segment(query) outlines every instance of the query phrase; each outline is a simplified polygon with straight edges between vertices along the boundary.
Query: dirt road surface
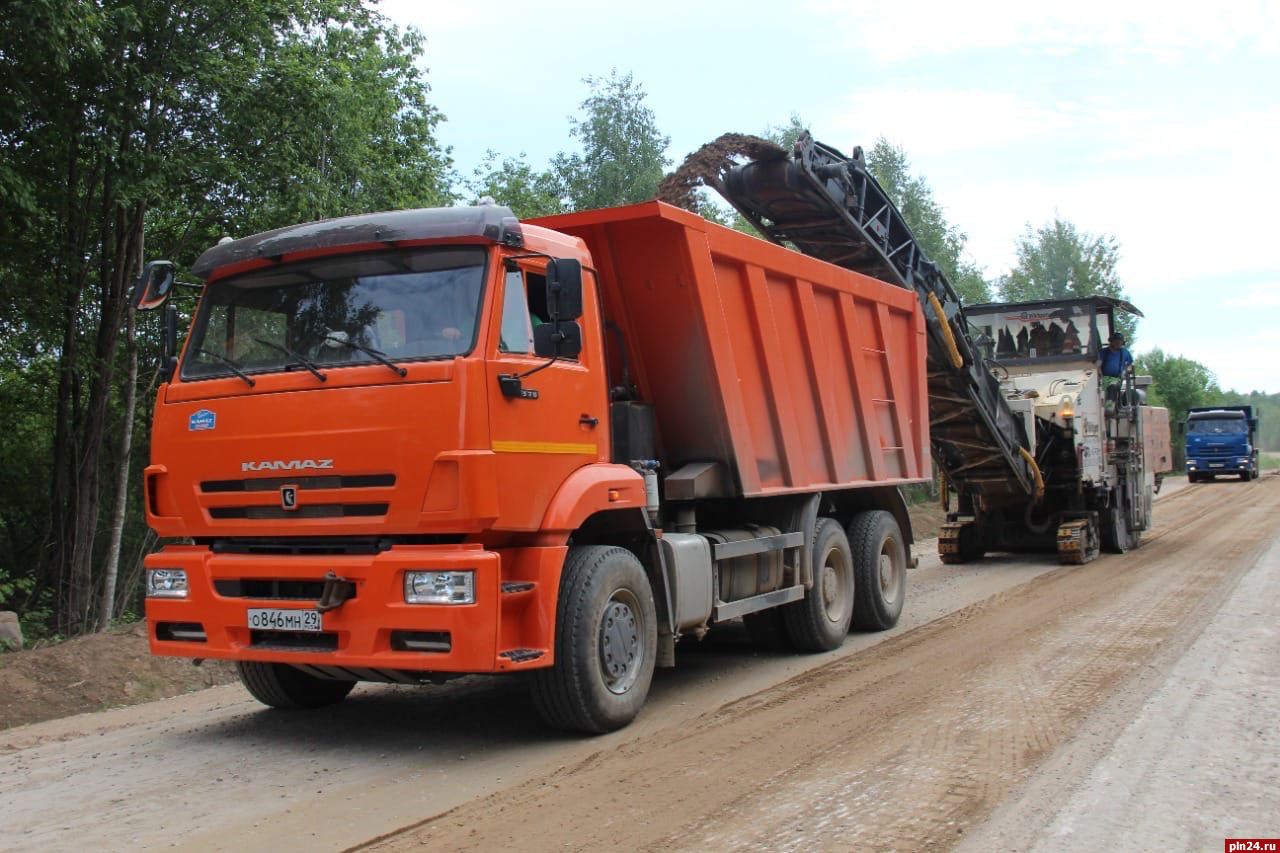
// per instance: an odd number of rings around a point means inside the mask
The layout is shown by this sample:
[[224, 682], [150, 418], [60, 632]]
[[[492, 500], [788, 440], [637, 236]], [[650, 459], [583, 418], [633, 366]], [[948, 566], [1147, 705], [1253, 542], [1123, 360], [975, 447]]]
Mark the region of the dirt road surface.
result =
[[942, 568], [924, 544], [901, 626], [885, 634], [855, 635], [837, 652], [812, 657], [754, 653], [742, 632], [729, 630], [678, 652], [678, 669], [659, 673], [650, 703], [638, 721], [622, 732], [590, 740], [553, 735], [540, 726], [519, 682], [476, 677], [425, 690], [363, 685], [340, 707], [298, 715], [263, 710], [232, 685], [130, 708], [0, 731], [0, 849], [133, 849], [270, 850], [293, 849], [748, 850], [1105, 849], [1157, 837], [1179, 849], [1221, 849], [1222, 838], [1280, 836], [1280, 748], [1275, 725], [1280, 699], [1280, 477], [1198, 485], [1161, 498], [1155, 528], [1137, 551], [1063, 568], [1046, 558], [1001, 556], [974, 565]]

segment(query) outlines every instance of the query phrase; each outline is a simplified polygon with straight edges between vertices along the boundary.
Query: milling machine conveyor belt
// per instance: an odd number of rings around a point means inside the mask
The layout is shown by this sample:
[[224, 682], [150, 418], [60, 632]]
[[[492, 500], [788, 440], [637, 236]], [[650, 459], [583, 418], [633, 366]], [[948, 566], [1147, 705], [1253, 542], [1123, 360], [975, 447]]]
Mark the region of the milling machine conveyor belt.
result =
[[979, 496], [989, 504], [1024, 500], [1035, 493], [1035, 471], [1024, 448], [1030, 447], [1022, 423], [1003, 399], [998, 384], [975, 353], [959, 298], [935, 262], [928, 259], [893, 203], [867, 170], [859, 148], [850, 159], [804, 134], [790, 156], [762, 157], [703, 177], [764, 234], [778, 244], [793, 244], [800, 252], [917, 292], [928, 327], [928, 383], [931, 439], [934, 458], [958, 493]]

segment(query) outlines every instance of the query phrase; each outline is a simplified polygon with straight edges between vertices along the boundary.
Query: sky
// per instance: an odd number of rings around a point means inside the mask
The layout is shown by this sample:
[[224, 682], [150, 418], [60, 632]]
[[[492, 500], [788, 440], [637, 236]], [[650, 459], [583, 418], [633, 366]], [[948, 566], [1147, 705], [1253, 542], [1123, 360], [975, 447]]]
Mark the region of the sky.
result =
[[1144, 317], [1132, 346], [1135, 354], [1157, 348], [1207, 365], [1225, 390], [1280, 392], [1280, 265], [1276, 207], [1280, 200], [1280, 1], [1244, 0], [1218, 4], [1180, 0], [1082, 0], [1054, 5], [999, 0], [959, 4], [917, 0], [740, 0], [729, 5], [653, 0], [637, 4], [559, 0], [509, 6], [438, 0], [382, 0], [378, 8], [395, 23], [417, 27], [426, 37], [425, 64], [433, 102], [447, 118], [437, 132], [466, 176], [490, 149], [542, 168], [556, 152], [576, 150], [568, 128], [588, 90], [582, 78], [629, 72], [643, 88], [661, 133], [669, 136], [672, 169], [690, 152], [726, 132], [755, 133], [784, 125], [796, 113], [818, 140], [847, 152], [883, 137], [905, 151], [913, 174], [926, 180], [950, 221], [968, 236], [967, 252], [990, 280], [1009, 271], [1024, 231], [1062, 217], [1090, 235], [1114, 235], [1120, 247], [1119, 280]]

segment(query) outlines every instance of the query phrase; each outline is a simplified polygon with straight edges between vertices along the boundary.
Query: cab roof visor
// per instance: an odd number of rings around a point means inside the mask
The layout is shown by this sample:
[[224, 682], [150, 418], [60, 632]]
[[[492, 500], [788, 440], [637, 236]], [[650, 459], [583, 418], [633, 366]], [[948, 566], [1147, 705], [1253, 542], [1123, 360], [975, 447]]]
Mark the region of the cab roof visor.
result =
[[192, 267], [191, 273], [206, 281], [216, 269], [251, 261], [281, 258], [290, 254], [378, 243], [387, 244], [410, 241], [481, 238], [512, 247], [523, 247], [523, 237], [520, 222], [509, 208], [491, 205], [473, 207], [433, 208], [372, 213], [319, 221], [286, 227], [215, 245], [204, 252]]

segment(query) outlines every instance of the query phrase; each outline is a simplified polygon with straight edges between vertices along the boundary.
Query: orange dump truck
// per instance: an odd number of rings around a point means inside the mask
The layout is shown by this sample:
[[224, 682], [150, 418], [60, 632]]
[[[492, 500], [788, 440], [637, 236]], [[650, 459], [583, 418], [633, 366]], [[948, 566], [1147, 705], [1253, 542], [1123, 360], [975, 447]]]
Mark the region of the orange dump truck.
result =
[[[234, 660], [251, 694], [275, 708], [316, 707], [341, 700], [357, 680], [430, 683], [461, 674], [529, 671], [536, 707], [553, 726], [594, 733], [619, 728], [639, 713], [656, 666], [674, 666], [676, 642], [739, 618], [756, 638], [813, 651], [835, 648], [851, 627], [872, 631], [895, 625], [903, 604], [912, 533], [897, 486], [930, 477], [923, 321], [913, 293], [706, 222], [684, 211], [653, 202], [522, 223], [500, 206], [400, 211], [310, 223], [222, 243], [206, 251], [192, 269], [206, 284], [180, 354], [172, 305], [167, 314], [165, 381], [158, 393], [146, 487], [147, 521], [169, 544], [146, 559], [147, 619], [154, 654]], [[140, 277], [134, 301], [142, 309], [163, 306], [174, 281], [174, 264], [157, 260]]]

